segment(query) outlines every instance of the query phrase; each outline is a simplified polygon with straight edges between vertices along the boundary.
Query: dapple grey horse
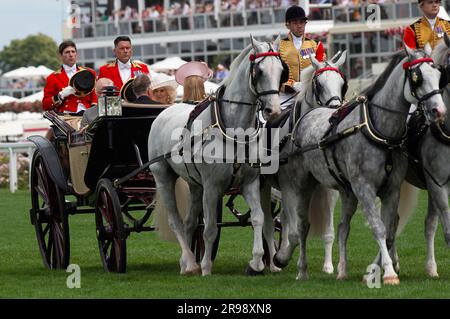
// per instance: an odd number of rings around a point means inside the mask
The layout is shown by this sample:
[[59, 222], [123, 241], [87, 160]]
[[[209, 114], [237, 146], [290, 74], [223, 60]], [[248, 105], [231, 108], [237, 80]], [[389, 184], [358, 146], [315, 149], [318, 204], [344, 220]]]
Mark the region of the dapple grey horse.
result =
[[[246, 164], [237, 163], [235, 157], [230, 163], [227, 151], [227, 162], [222, 164], [223, 158], [218, 161], [206, 161], [201, 157], [206, 147], [210, 150], [215, 149], [219, 154], [226, 141], [243, 141], [244, 134], [236, 130], [234, 136], [229, 136], [228, 129], [238, 128], [253, 140], [259, 134], [256, 127], [258, 107], [262, 110], [265, 117], [277, 116], [280, 112], [279, 90], [284, 68], [278, 55], [270, 44], [256, 41], [251, 36], [251, 43], [232, 63], [229, 77], [223, 83], [223, 95], [218, 94], [215, 104], [210, 106], [193, 121], [191, 131], [183, 135], [182, 129], [187, 125], [190, 114], [194, 107], [188, 104], [176, 104], [163, 111], [154, 122], [149, 135], [148, 146], [150, 159], [161, 158], [161, 160], [150, 165], [163, 204], [168, 211], [169, 224], [176, 235], [182, 251], [180, 260], [181, 274], [196, 273], [199, 269], [190, 247], [193, 233], [197, 225], [198, 217], [203, 208], [205, 229], [203, 234], [205, 245], [205, 251], [201, 264], [202, 275], [210, 275], [212, 267], [211, 259], [213, 243], [217, 235], [217, 204], [226, 190], [232, 187], [239, 187], [251, 211], [251, 222], [254, 230], [253, 257], [247, 270], [250, 274], [262, 272], [264, 268], [263, 257], [263, 241], [262, 237], [264, 217], [260, 202], [259, 169]], [[179, 175], [188, 182], [191, 195], [191, 207], [185, 222], [185, 230], [178, 214], [175, 202], [174, 191], [175, 182]], [[274, 255], [273, 233], [265, 235], [271, 245], [271, 250]], [[195, 144], [193, 150], [188, 150], [192, 140], [191, 136], [201, 140]], [[182, 154], [182, 156], [161, 156], [165, 154]]]
[[[301, 90], [296, 98], [293, 110], [291, 110], [290, 117], [280, 129], [280, 137], [288, 137], [291, 133], [292, 125], [291, 121], [295, 121], [297, 111], [300, 118], [305, 110], [316, 108], [321, 106], [335, 108], [341, 105], [344, 98], [347, 84], [344, 76], [340, 73], [339, 68], [346, 61], [346, 51], [339, 52], [328, 61], [320, 62], [312, 57], [312, 65], [302, 71], [301, 86]], [[332, 260], [332, 249], [334, 238], [333, 215], [334, 210], [338, 196], [338, 192], [334, 190], [328, 189], [319, 185], [313, 193], [309, 207], [309, 216], [311, 224], [312, 235], [319, 235], [323, 237], [324, 242], [325, 254], [322, 271], [330, 274], [334, 272]], [[279, 189], [278, 174], [262, 176], [262, 194], [263, 208], [265, 212], [265, 225], [269, 225], [271, 216], [268, 212], [270, 211], [270, 202], [267, 200], [271, 185], [274, 189]], [[291, 222], [288, 222], [288, 218], [283, 209], [280, 212], [280, 218], [282, 225], [281, 245], [287, 245], [288, 229]], [[281, 154], [289, 154], [294, 148], [292, 140], [287, 138], [285, 143], [280, 150]], [[286, 164], [280, 164], [288, 167], [293, 163], [290, 159]], [[281, 202], [283, 207], [283, 199]]]
[[[427, 256], [425, 266], [425, 270], [428, 276], [433, 277], [438, 277], [437, 266], [435, 259], [434, 248], [434, 239], [438, 222], [440, 218], [443, 229], [446, 242], [450, 248], [450, 211], [448, 201], [450, 193], [450, 167], [449, 163], [450, 153], [450, 117], [448, 112], [443, 123], [438, 123], [428, 124], [422, 127], [422, 133], [414, 132], [420, 136], [418, 141], [413, 141], [417, 146], [417, 157], [413, 159], [419, 161], [419, 167], [413, 164], [408, 170], [406, 181], [419, 188], [428, 189], [428, 208], [425, 220], [425, 236], [427, 244]], [[450, 40], [446, 33], [443, 40], [434, 50], [431, 55], [436, 64], [445, 67], [450, 66]], [[400, 219], [397, 234], [400, 233], [413, 211], [412, 209], [399, 210]], [[410, 196], [412, 201], [417, 198], [418, 192], [411, 188], [413, 187], [406, 182], [403, 188], [409, 191], [402, 193], [401, 200], [406, 196]], [[443, 99], [446, 106], [450, 105], [450, 87], [446, 85], [442, 94]], [[416, 173], [414, 169], [422, 170]], [[424, 180], [418, 176], [423, 175]], [[396, 254], [395, 247], [393, 247], [395, 255]]]
[[[299, 149], [290, 159], [294, 164], [285, 167], [281, 166], [279, 172], [280, 186], [288, 216], [298, 214], [298, 218], [289, 218], [289, 226], [288, 245], [281, 247], [274, 258], [279, 265], [286, 265], [291, 257], [295, 247], [300, 243], [300, 253], [297, 279], [307, 279], [306, 245], [309, 223], [307, 214], [309, 201], [314, 190], [318, 184], [339, 190], [342, 203], [342, 216], [338, 231], [340, 254], [337, 279], [345, 279], [347, 275], [346, 241], [348, 237], [350, 222], [359, 200], [380, 250], [384, 272], [383, 280], [385, 284], [399, 284], [399, 278], [393, 267], [392, 261], [388, 248], [394, 243], [400, 185], [406, 175], [407, 163], [399, 147], [403, 143], [407, 116], [410, 104], [420, 105], [431, 122], [442, 118], [446, 111], [439, 88], [440, 73], [429, 58], [431, 52], [411, 49], [405, 46], [406, 55], [402, 52], [394, 56], [389, 65], [370, 89], [366, 93], [366, 97], [349, 102], [354, 108], [347, 116], [337, 122], [328, 139], [323, 139], [330, 128], [328, 122], [334, 111], [324, 108], [310, 110], [300, 120], [294, 132], [294, 142]], [[381, 200], [381, 217], [378, 212], [375, 200], [378, 195]]]

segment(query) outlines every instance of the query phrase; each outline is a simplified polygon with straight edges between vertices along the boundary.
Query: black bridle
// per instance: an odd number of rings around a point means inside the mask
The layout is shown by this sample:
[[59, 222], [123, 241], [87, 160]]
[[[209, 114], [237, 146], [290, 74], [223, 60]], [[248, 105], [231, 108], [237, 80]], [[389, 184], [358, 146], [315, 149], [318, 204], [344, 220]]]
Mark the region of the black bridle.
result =
[[420, 58], [415, 60], [406, 62], [402, 65], [406, 73], [406, 78], [409, 82], [412, 96], [417, 99], [418, 106], [423, 107], [424, 102], [428, 99], [435, 95], [443, 93], [443, 89], [439, 89], [431, 91], [420, 97], [419, 97], [417, 93], [417, 89], [420, 85], [423, 80], [422, 75], [420, 71], [419, 66], [413, 69], [412, 66], [424, 63], [434, 63], [433, 58]]
[[[313, 86], [312, 86], [314, 97], [315, 95], [316, 102], [318, 105], [328, 107], [331, 102], [335, 100], [339, 101], [340, 105], [342, 105], [343, 99], [343, 95], [345, 94], [347, 82], [345, 76], [336, 68], [329, 66], [327, 66], [315, 71], [313, 79], [312, 78]], [[324, 103], [323, 104], [320, 98], [321, 93], [319, 89], [320, 88], [321, 88], [320, 84], [318, 84], [318, 76], [324, 72], [326, 71], [331, 71], [339, 73], [344, 81], [344, 86], [342, 91], [341, 92], [341, 96], [336, 96], [338, 95], [333, 96]]]
[[[267, 57], [271, 56], [275, 57], [281, 61], [280, 54], [271, 49], [269, 51], [261, 53], [255, 54], [250, 54], [249, 59], [251, 63], [250, 66], [250, 75], [251, 91], [255, 94], [257, 99], [256, 103], [252, 103], [225, 99], [221, 98], [217, 100], [220, 102], [231, 103], [250, 106], [257, 106], [257, 110], [258, 112], [262, 110], [263, 103], [261, 102], [260, 97], [262, 96], [274, 94], [279, 94], [279, 90], [270, 90], [258, 92], [257, 88], [258, 76], [259, 72], [257, 72], [259, 64]], [[259, 62], [255, 62], [258, 58], [263, 58]]]

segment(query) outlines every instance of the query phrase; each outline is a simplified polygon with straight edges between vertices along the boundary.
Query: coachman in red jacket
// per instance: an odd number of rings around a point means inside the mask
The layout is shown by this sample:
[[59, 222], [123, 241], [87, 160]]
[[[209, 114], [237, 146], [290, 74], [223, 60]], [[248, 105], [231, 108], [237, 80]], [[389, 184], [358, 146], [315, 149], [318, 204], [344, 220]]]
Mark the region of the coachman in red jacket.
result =
[[[74, 74], [81, 70], [89, 70], [95, 78], [96, 74], [94, 70], [82, 67], [76, 64], [77, 58], [77, 51], [75, 43], [72, 41], [65, 41], [60, 44], [59, 48], [62, 64], [61, 68], [50, 74], [47, 78], [44, 90], [44, 96], [42, 102], [44, 111], [54, 110], [58, 113], [70, 112], [71, 113], [77, 113], [97, 104], [98, 100], [97, 96], [94, 90], [82, 94], [68, 83]], [[85, 78], [84, 76], [80, 78]]]
[[147, 65], [131, 60], [132, 52], [133, 54], [131, 40], [128, 36], [119, 36], [114, 41], [114, 47], [113, 51], [117, 59], [113, 62], [100, 67], [98, 78], [107, 78], [111, 79], [116, 87], [120, 90], [124, 84], [131, 78], [134, 78], [142, 74], [148, 74], [149, 72]]

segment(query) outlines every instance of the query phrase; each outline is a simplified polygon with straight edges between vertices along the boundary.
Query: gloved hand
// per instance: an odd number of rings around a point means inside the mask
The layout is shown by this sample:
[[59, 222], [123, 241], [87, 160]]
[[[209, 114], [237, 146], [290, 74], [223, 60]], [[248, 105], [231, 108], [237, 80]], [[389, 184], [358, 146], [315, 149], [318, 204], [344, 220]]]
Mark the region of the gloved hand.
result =
[[63, 100], [69, 96], [74, 94], [75, 93], [75, 89], [71, 86], [68, 86], [66, 87], [60, 91], [59, 96], [61, 100]]

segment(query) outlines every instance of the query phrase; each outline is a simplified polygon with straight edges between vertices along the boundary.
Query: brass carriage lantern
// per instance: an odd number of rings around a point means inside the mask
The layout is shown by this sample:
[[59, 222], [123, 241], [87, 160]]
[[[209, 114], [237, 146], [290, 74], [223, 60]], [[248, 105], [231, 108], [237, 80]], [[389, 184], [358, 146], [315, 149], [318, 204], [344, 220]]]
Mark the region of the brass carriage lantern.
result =
[[98, 117], [107, 116], [122, 116], [122, 101], [121, 97], [119, 93], [120, 93], [115, 86], [106, 86], [102, 92], [102, 96], [98, 98]]

